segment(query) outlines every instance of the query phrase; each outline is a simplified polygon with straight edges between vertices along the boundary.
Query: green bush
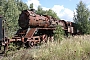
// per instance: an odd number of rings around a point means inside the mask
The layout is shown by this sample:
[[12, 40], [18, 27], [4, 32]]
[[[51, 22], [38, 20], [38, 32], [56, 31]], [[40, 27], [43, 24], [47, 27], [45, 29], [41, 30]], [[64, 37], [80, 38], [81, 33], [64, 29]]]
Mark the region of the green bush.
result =
[[55, 35], [54, 33], [55, 40], [59, 41], [63, 39], [64, 33], [64, 32], [59, 24], [56, 28], [55, 32], [54, 30]]

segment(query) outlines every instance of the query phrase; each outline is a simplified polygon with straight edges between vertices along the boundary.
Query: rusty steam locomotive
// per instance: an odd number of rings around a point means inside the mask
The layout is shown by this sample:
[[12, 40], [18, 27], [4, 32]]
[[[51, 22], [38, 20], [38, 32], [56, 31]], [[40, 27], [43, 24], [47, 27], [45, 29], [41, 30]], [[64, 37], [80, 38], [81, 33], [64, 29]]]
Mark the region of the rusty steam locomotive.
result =
[[[75, 26], [75, 23], [71, 22], [68, 22], [64, 20], [57, 20], [57, 19], [47, 15], [40, 15], [36, 14], [33, 10], [23, 10], [20, 15], [18, 21], [19, 26], [22, 28], [18, 30], [14, 37], [11, 38], [13, 39], [8, 39], [4, 37], [4, 33], [1, 32], [3, 32], [2, 25], [2, 17], [0, 17], [0, 29], [1, 27], [0, 32], [0, 45], [3, 45], [1, 44], [5, 45], [5, 49], [6, 49], [9, 43], [12, 42], [21, 42], [27, 46], [31, 47], [32, 46], [33, 46], [38, 43], [41, 43], [43, 40], [43, 42], [47, 42], [48, 38], [51, 42], [52, 41], [54, 37], [53, 36], [54, 33], [53, 32], [56, 28], [57, 25], [60, 25], [61, 27], [65, 32], [68, 37], [68, 33], [72, 34], [76, 34], [77, 32], [77, 30]], [[1, 42], [5, 41], [4, 42], [4, 43]]]

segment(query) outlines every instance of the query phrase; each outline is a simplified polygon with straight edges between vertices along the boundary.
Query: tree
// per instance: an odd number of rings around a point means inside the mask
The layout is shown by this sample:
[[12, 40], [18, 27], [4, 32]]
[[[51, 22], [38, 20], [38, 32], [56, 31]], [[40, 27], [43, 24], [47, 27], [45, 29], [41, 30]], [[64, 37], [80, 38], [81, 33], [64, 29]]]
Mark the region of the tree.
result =
[[[7, 33], [10, 33], [8, 34], [9, 35], [9, 38], [11, 36], [14, 35], [17, 30], [20, 27], [18, 26], [18, 19], [19, 19], [19, 15], [22, 10], [28, 9], [28, 7], [27, 4], [22, 2], [22, 0], [0, 0], [0, 15], [2, 15], [5, 19], [7, 24], [4, 24], [4, 25], [6, 29], [5, 30]], [[7, 25], [8, 24], [8, 25]]]
[[33, 3], [30, 4], [30, 9], [33, 9]]
[[22, 10], [28, 9], [28, 8], [27, 4], [22, 2], [22, 0], [18, 0], [16, 1], [18, 9], [21, 13]]
[[53, 17], [57, 19], [60, 19], [57, 15], [53, 10], [50, 9], [46, 11], [46, 14]]
[[6, 23], [8, 23], [8, 26], [6, 24], [6, 29], [8, 27], [8, 32], [10, 37], [11, 36], [14, 34], [18, 27], [18, 23], [19, 13], [18, 8], [16, 4], [16, 1], [14, 0], [8, 0], [6, 4], [6, 8], [5, 6], [4, 10], [5, 8], [4, 13], [5, 11], [4, 16], [6, 20]]
[[0, 15], [4, 16], [3, 15], [4, 13], [3, 8], [4, 7], [0, 6]]
[[64, 32], [60, 25], [59, 24], [56, 28], [55, 32], [54, 30], [55, 35], [54, 33], [55, 40], [59, 42], [59, 44], [62, 39], [64, 35]]
[[85, 4], [84, 4], [81, 0], [77, 6], [76, 11], [76, 16], [74, 13], [74, 22], [78, 25], [78, 29], [84, 34], [86, 34], [88, 31], [88, 25], [89, 19], [88, 21], [89, 13], [88, 9], [87, 9]]
[[6, 6], [7, 1], [5, 0], [0, 0], [0, 15], [4, 16], [4, 10], [6, 9], [4, 9]]
[[48, 15], [53, 17], [54, 18], [58, 19], [59, 20], [60, 19], [54, 11], [50, 9], [48, 10], [42, 10], [44, 9], [40, 6], [38, 6], [38, 9], [36, 11], [37, 14], [42, 15]]
[[38, 9], [36, 11], [37, 14], [41, 15], [45, 15], [46, 12], [45, 12], [41, 6], [38, 6]]

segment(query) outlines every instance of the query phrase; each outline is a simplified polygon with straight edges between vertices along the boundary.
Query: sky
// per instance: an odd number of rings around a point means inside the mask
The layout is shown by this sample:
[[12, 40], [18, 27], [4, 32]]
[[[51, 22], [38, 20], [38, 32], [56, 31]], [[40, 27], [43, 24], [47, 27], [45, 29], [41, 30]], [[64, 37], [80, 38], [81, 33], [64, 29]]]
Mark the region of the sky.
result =
[[[34, 6], [34, 9], [38, 9], [36, 8], [40, 5], [43, 9], [44, 10], [52, 9], [53, 11], [57, 13], [57, 15], [61, 20], [72, 21], [73, 23], [73, 12], [74, 14], [76, 7], [77, 9], [77, 5], [81, 0], [79, 0], [21, 0], [29, 6], [32, 2]], [[83, 3], [87, 4], [86, 5], [86, 7], [90, 9], [90, 0], [82, 0], [84, 2]]]

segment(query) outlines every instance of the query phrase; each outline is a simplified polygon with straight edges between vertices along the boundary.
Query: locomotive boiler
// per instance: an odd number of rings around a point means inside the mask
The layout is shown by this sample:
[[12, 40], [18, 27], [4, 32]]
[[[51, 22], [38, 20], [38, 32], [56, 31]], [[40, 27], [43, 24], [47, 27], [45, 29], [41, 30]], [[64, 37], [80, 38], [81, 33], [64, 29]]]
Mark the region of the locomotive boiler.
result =
[[53, 20], [52, 19], [50, 16], [46, 15], [39, 15], [34, 12], [35, 11], [27, 10], [23, 10], [20, 15], [19, 18], [18, 22], [20, 27], [23, 29], [27, 29], [28, 27], [32, 27], [30, 28], [35, 27], [33, 28], [38, 27], [42, 27], [47, 28], [48, 27], [52, 27], [52, 25], [54, 25], [53, 28], [55, 26], [57, 22], [53, 23], [52, 21], [55, 21]]

